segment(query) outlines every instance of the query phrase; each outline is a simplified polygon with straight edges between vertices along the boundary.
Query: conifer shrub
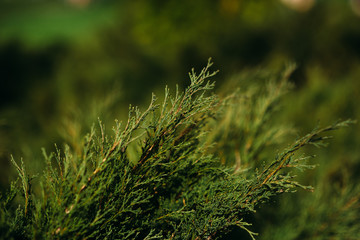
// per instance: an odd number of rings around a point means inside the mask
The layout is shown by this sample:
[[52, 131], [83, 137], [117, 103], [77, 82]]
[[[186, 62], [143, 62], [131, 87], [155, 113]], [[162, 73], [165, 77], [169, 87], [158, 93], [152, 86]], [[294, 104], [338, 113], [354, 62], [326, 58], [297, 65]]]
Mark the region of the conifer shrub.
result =
[[29, 176], [22, 161], [11, 160], [19, 174], [19, 179], [11, 184], [9, 191], [1, 196], [0, 236], [4, 239], [220, 239], [233, 229], [240, 229], [254, 239], [257, 234], [251, 231], [251, 221], [246, 217], [272, 198], [302, 188], [312, 191], [312, 187], [297, 182], [294, 170], [312, 168], [308, 161], [311, 157], [297, 153], [307, 145], [322, 146], [327, 138], [326, 132], [350, 125], [351, 120], [344, 121], [322, 128], [317, 128], [288, 146], [273, 159], [267, 153], [269, 146], [274, 146], [286, 130], [284, 126], [271, 122], [271, 117], [282, 94], [290, 87], [287, 81], [291, 67], [278, 79], [268, 80], [266, 84], [249, 87], [246, 94], [240, 90], [223, 97], [213, 93], [214, 83], [211, 79], [216, 73], [210, 71], [211, 61], [198, 75], [193, 69], [190, 75], [190, 84], [184, 91], [165, 89], [164, 99], [160, 103], [154, 94], [146, 111], [130, 105], [127, 123], [116, 122], [111, 135], [106, 134], [105, 127], [99, 119], [99, 127], [94, 127], [81, 143], [81, 151], [68, 147], [49, 154], [43, 149], [46, 169], [37, 177], [41, 191], [34, 191], [34, 177]]

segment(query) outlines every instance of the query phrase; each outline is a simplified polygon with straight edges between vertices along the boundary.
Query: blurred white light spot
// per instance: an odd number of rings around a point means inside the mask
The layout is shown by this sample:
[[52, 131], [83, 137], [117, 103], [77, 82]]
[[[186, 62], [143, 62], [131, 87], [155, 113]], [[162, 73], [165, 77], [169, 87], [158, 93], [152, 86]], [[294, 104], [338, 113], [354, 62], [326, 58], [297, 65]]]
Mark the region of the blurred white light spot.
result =
[[360, 0], [350, 0], [350, 5], [352, 10], [356, 15], [360, 16]]
[[315, 0], [280, 0], [283, 4], [290, 8], [299, 12], [306, 12], [310, 10], [314, 5], [315, 4]]

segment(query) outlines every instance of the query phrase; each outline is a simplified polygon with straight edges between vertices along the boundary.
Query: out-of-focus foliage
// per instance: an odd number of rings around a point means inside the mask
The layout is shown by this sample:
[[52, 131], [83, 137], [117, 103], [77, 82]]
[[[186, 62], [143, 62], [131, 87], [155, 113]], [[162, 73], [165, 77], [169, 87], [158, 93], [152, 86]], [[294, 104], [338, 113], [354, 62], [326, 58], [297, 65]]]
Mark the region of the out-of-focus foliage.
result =
[[[259, 239], [358, 239], [360, 235], [358, 223], [360, 219], [360, 187], [359, 183], [360, 157], [359, 146], [360, 140], [359, 131], [359, 124], [355, 124], [352, 131], [335, 134], [330, 147], [325, 150], [319, 151], [319, 166], [311, 173], [300, 174], [301, 178], [305, 179], [315, 187], [315, 191], [312, 195], [299, 192], [292, 196], [288, 195], [260, 211], [260, 215], [256, 216], [259, 232], [264, 232]], [[309, 68], [308, 75], [309, 79], [313, 79], [302, 89], [291, 96], [287, 104], [286, 118], [305, 129], [311, 127], [308, 116], [304, 112], [311, 113], [313, 118], [325, 121], [331, 119], [350, 116], [360, 119], [360, 109], [357, 105], [359, 98], [359, 70], [355, 69], [342, 77], [340, 81], [330, 84], [324, 76], [323, 69], [317, 67]]]
[[[220, 91], [224, 94], [233, 94], [228, 97], [228, 102], [225, 108], [222, 110], [224, 115], [216, 124], [208, 139], [209, 142], [217, 142], [218, 144], [212, 150], [222, 161], [226, 165], [234, 165], [236, 169], [251, 167], [259, 167], [259, 164], [268, 161], [270, 155], [274, 153], [272, 147], [277, 147], [285, 141], [285, 136], [289, 136], [292, 130], [288, 123], [280, 120], [277, 116], [278, 112], [281, 108], [281, 99], [292, 86], [287, 80], [294, 69], [294, 65], [290, 65], [282, 74], [277, 74], [261, 71], [252, 71], [248, 72], [244, 71], [240, 74], [234, 75], [223, 87]], [[239, 90], [234, 93], [234, 88]]]
[[[228, 84], [243, 91], [246, 78], [251, 79], [252, 73], [245, 77], [233, 76], [245, 71], [252, 72], [255, 66], [262, 66], [266, 69], [277, 69], [289, 61], [297, 63], [297, 68], [290, 78], [294, 84], [294, 90], [286, 96], [287, 100], [281, 115], [276, 114], [269, 120], [293, 125], [302, 133], [314, 128], [314, 119], [323, 124], [330, 123], [339, 118], [359, 118], [360, 47], [360, 20], [359, 1], [355, 0], [298, 0], [268, 0], [264, 1], [238, 0], [160, 1], [156, 0], [118, 1], [78, 0], [50, 1], [0, 0], [0, 168], [5, 174], [1, 174], [1, 189], [8, 185], [10, 155], [23, 156], [26, 163], [28, 159], [41, 159], [41, 146], [51, 150], [55, 141], [60, 147], [65, 140], [75, 149], [80, 138], [100, 116], [107, 126], [116, 118], [123, 119], [129, 103], [142, 105], [151, 91], [160, 92], [164, 84], [172, 86], [178, 82], [182, 88], [189, 68], [201, 66], [208, 57], [213, 57], [220, 72], [221, 79], [230, 79], [217, 83], [219, 93], [225, 90]], [[342, 182], [339, 195], [333, 194], [334, 189], [327, 188], [313, 194], [298, 192], [299, 196], [277, 202], [279, 209], [288, 209], [268, 228], [258, 229], [271, 239], [271, 234], [289, 232], [279, 227], [285, 222], [290, 226], [299, 226], [298, 236], [295, 232], [292, 238], [313, 237], [309, 228], [304, 236], [300, 234], [305, 225], [295, 221], [306, 222], [308, 211], [300, 218], [294, 217], [294, 209], [303, 204], [330, 216], [325, 210], [330, 209], [336, 211], [331, 202], [344, 203], [359, 177], [357, 171], [359, 164], [359, 125], [355, 125], [353, 131], [337, 133], [330, 148], [319, 150], [319, 167], [310, 174], [299, 175], [320, 189]], [[42, 166], [42, 161], [31, 161], [30, 169], [35, 171]], [[322, 224], [329, 218], [324, 216]], [[318, 202], [325, 205], [317, 207]], [[237, 158], [234, 152], [233, 161]]]

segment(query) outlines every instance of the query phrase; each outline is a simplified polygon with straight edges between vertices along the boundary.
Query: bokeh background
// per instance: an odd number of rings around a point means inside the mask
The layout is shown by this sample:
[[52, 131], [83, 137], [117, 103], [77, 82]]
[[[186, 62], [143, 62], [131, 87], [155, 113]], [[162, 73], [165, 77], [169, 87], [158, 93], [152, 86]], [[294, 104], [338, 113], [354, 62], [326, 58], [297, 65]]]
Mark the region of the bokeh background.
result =
[[[31, 173], [41, 172], [44, 164], [41, 154], [41, 147], [53, 151], [55, 142], [60, 147], [65, 143], [76, 149], [82, 137], [99, 118], [111, 129], [114, 119], [126, 119], [129, 104], [144, 106], [148, 103], [152, 92], [161, 95], [165, 85], [185, 87], [188, 82], [188, 73], [192, 67], [199, 69], [205, 65], [210, 56], [215, 63], [214, 69], [221, 69], [216, 79], [219, 88], [234, 75], [244, 71], [275, 71], [292, 61], [298, 65], [290, 78], [295, 87], [285, 98], [282, 111], [275, 117], [293, 125], [298, 135], [304, 135], [318, 124], [325, 125], [340, 119], [360, 119], [360, 0], [184, 0], [180, 1], [140, 0], [135, 1], [87, 0], [0, 0], [0, 190], [6, 189], [11, 179], [16, 179], [16, 174], [9, 161], [11, 153], [16, 159], [23, 158]], [[315, 186], [315, 193], [301, 192], [275, 200], [252, 217], [255, 224], [252, 229], [261, 233], [259, 239], [330, 239], [360, 239], [360, 227], [357, 223], [360, 215], [359, 187], [357, 183], [360, 179], [359, 124], [337, 132], [329, 147], [314, 151], [319, 156], [316, 160], [320, 167], [300, 176], [303, 180]], [[236, 232], [228, 238], [236, 238]]]

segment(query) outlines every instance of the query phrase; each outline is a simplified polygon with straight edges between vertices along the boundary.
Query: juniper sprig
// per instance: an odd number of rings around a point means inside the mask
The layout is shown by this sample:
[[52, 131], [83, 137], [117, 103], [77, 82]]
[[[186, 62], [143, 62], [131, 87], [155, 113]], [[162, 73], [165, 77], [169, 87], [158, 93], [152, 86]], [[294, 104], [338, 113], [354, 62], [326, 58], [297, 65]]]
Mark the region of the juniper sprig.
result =
[[[141, 112], [137, 107], [130, 106], [128, 120], [125, 124], [116, 122], [112, 135], [105, 134], [105, 126], [99, 120], [99, 127], [94, 127], [81, 144], [81, 152], [72, 150], [69, 146], [50, 154], [43, 151], [47, 166], [40, 180], [41, 194], [35, 194], [31, 189], [31, 178], [27, 175], [24, 165], [20, 166], [13, 160], [22, 182], [24, 202], [14, 211], [10, 205], [16, 194], [21, 192], [13, 186], [6, 198], [1, 197], [1, 236], [6, 238], [39, 239], [214, 239], [222, 236], [235, 226], [244, 230], [253, 238], [257, 235], [248, 228], [252, 224], [246, 220], [246, 215], [255, 211], [260, 205], [276, 195], [291, 191], [299, 187], [310, 189], [296, 182], [292, 169], [309, 167], [306, 161], [308, 157], [296, 157], [295, 152], [307, 145], [321, 145], [326, 138], [323, 133], [348, 125], [352, 121], [345, 121], [323, 128], [317, 129], [297, 141], [272, 161], [265, 162], [262, 166], [256, 168], [250, 165], [234, 167], [221, 163], [221, 156], [213, 150], [225, 145], [212, 137], [217, 125], [221, 126], [228, 102], [213, 93], [214, 83], [210, 80], [216, 73], [209, 70], [212, 64], [209, 60], [207, 66], [197, 75], [193, 69], [190, 75], [190, 85], [183, 91], [176, 89], [174, 94], [166, 87], [163, 102], [159, 104], [154, 94], [146, 111]], [[263, 135], [258, 132], [264, 122], [258, 121], [255, 130], [250, 132], [256, 152], [248, 152], [247, 162], [252, 163], [262, 148]], [[267, 108], [252, 112], [258, 120], [267, 113]], [[278, 98], [277, 92], [271, 92], [268, 106]], [[240, 139], [234, 146], [244, 149], [244, 142]], [[242, 98], [231, 98], [235, 101]], [[262, 142], [258, 146], [256, 140]], [[277, 85], [271, 85], [275, 90]]]

